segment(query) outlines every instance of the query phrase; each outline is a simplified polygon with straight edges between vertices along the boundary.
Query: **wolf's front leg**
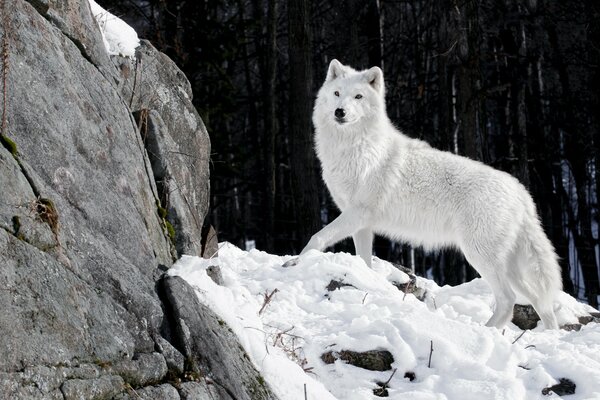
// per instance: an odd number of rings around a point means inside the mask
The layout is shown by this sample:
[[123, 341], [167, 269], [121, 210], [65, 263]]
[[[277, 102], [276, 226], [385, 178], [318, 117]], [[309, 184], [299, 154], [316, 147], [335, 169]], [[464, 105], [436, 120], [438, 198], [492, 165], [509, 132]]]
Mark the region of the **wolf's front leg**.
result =
[[321, 251], [345, 238], [351, 236], [365, 227], [366, 216], [364, 211], [356, 208], [351, 208], [341, 213], [335, 220], [312, 236], [310, 240], [301, 253], [301, 255], [313, 249]]
[[368, 228], [363, 228], [353, 234], [353, 239], [355, 247], [356, 255], [360, 256], [365, 262], [367, 266], [371, 267], [372, 257], [373, 235], [373, 231]]

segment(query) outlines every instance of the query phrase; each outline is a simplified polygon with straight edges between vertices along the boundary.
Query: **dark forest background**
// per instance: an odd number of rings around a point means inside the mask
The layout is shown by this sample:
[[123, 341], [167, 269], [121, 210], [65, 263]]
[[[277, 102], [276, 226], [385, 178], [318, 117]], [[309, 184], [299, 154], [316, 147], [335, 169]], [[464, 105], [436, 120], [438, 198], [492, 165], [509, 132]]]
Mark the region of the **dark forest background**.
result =
[[[101, 5], [122, 18], [182, 67], [193, 87], [195, 104], [208, 129], [212, 140], [211, 203], [210, 221], [216, 228], [220, 239], [244, 247], [254, 242], [257, 248], [279, 254], [297, 254], [311, 235], [338, 215], [321, 179], [312, 144], [311, 112], [315, 94], [324, 79], [328, 63], [333, 57], [356, 68], [382, 66], [386, 80], [388, 113], [397, 126], [410, 136], [424, 139], [437, 148], [473, 158], [515, 175], [529, 188], [536, 201], [546, 231], [561, 258], [566, 291], [598, 308], [598, 200], [600, 196], [600, 135], [599, 122], [600, 2], [596, 0], [415, 1], [411, 0], [287, 0], [168, 0], [100, 0]], [[457, 252], [450, 250], [428, 253], [378, 238], [374, 249], [379, 257], [414, 267], [418, 273], [431, 276], [440, 284], [458, 284], [476, 276]], [[336, 250], [352, 251], [350, 242], [336, 246]]]

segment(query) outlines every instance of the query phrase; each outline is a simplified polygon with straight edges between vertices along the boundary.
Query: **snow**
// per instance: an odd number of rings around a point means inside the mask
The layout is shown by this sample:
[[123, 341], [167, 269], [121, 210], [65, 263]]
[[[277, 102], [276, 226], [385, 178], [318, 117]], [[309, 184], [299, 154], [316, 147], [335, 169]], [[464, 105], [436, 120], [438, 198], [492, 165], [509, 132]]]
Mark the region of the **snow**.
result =
[[[312, 251], [303, 256], [297, 266], [288, 268], [280, 266], [291, 257], [279, 257], [256, 250], [244, 251], [228, 243], [222, 243], [217, 258], [209, 260], [184, 255], [168, 273], [183, 277], [194, 287], [200, 300], [212, 309], [231, 327], [265, 379], [282, 400], [304, 398], [304, 384], [310, 400], [338, 399], [343, 400], [374, 399], [373, 390], [378, 387], [375, 381], [386, 382], [393, 371], [376, 372], [354, 367], [339, 360], [327, 366], [319, 357], [326, 351], [386, 349], [393, 354], [396, 372], [389, 382], [389, 399], [441, 400], [498, 399], [523, 400], [560, 398], [554, 394], [542, 396], [542, 389], [557, 383], [559, 378], [569, 378], [577, 384], [576, 391], [569, 399], [600, 399], [600, 324], [593, 323], [583, 326], [579, 332], [543, 330], [543, 326], [524, 332], [512, 324], [501, 330], [482, 326], [492, 314], [493, 299], [486, 283], [480, 279], [454, 287], [439, 287], [427, 279], [418, 278], [417, 285], [429, 291], [424, 303], [411, 294], [405, 295], [390, 282], [408, 282], [408, 276], [387, 262], [376, 259], [371, 270], [357, 257], [342, 253], [335, 254]], [[586, 315], [595, 310], [562, 293], [557, 304], [557, 315], [560, 324], [577, 322], [577, 316]], [[205, 273], [210, 265], [220, 265], [224, 280], [224, 286], [216, 285]], [[332, 279], [352, 285], [328, 293], [326, 287]], [[277, 289], [260, 315], [266, 295], [271, 293]], [[409, 370], [417, 376], [413, 382], [403, 376]], [[431, 367], [427, 366], [432, 344]]]
[[100, 29], [105, 47], [109, 55], [118, 55], [135, 58], [135, 49], [141, 44], [135, 30], [122, 20], [104, 9], [93, 0], [89, 0], [92, 13], [96, 20]]

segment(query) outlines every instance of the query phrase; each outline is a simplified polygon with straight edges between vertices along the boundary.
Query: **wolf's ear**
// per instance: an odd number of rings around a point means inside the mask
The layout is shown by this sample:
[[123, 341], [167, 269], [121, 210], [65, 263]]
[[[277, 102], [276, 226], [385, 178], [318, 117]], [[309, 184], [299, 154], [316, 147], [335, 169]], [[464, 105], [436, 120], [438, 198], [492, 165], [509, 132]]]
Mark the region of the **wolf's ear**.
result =
[[345, 68], [344, 67], [337, 59], [333, 59], [330, 63], [329, 66], [326, 81], [327, 82], [331, 81], [344, 75]]
[[384, 90], [384, 83], [383, 74], [382, 70], [378, 67], [373, 67], [368, 70], [364, 72], [366, 79], [371, 86], [379, 93], [383, 94]]

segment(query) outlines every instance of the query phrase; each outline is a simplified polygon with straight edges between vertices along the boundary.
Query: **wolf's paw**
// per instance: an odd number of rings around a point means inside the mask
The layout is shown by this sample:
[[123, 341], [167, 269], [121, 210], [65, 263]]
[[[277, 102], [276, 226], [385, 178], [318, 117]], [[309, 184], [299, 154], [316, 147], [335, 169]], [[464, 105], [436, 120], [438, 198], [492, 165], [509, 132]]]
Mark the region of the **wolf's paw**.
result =
[[299, 262], [299, 257], [295, 257], [282, 264], [282, 267], [286, 268], [296, 266]]

